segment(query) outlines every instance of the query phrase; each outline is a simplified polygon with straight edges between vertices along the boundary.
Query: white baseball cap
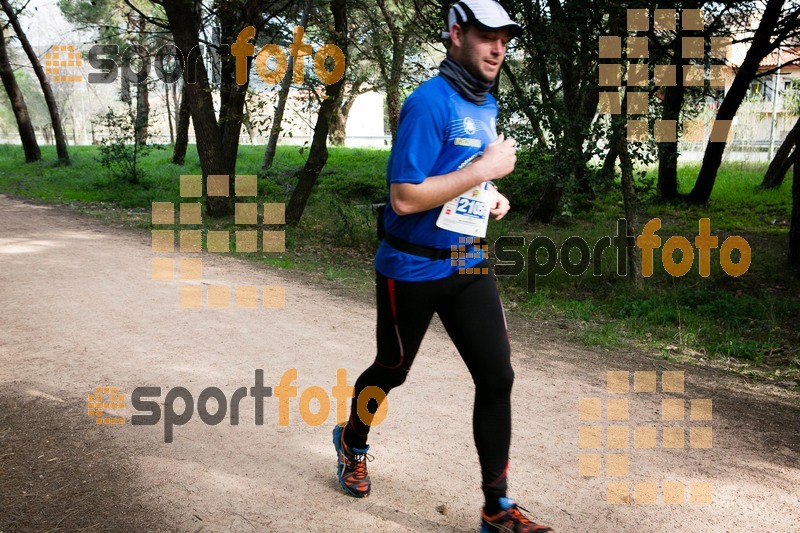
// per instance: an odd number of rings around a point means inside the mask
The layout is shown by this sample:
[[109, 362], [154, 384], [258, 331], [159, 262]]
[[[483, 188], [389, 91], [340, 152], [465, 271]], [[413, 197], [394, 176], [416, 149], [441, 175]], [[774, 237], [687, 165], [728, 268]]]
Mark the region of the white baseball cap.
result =
[[448, 16], [448, 29], [442, 33], [442, 39], [450, 39], [449, 29], [455, 24], [463, 25], [471, 24], [484, 31], [496, 31], [502, 29], [507, 29], [512, 38], [521, 35], [521, 27], [512, 19], [501, 5], [495, 0], [460, 0], [450, 8]]

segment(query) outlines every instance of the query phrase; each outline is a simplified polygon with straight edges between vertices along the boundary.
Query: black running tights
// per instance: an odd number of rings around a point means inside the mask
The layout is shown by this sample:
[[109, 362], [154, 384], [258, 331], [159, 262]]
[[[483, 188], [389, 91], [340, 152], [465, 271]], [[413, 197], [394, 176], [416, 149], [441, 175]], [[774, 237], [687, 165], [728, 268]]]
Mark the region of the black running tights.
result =
[[[360, 393], [368, 386], [378, 387], [386, 394], [404, 382], [434, 313], [438, 314], [446, 330], [467, 366], [475, 385], [475, 398], [473, 416], [473, 431], [481, 468], [484, 494], [489, 501], [506, 495], [506, 476], [511, 430], [511, 414], [510, 397], [514, 376], [510, 361], [510, 349], [504, 314], [498, 294], [493, 274], [457, 274], [440, 280], [417, 282], [404, 282], [387, 278], [377, 273], [377, 356], [373, 364], [364, 371], [356, 382], [350, 418], [344, 433], [348, 447], [362, 448], [366, 446], [371, 418], [362, 421], [358, 415], [357, 402]], [[370, 414], [377, 412], [378, 402], [372, 399], [366, 406]]]

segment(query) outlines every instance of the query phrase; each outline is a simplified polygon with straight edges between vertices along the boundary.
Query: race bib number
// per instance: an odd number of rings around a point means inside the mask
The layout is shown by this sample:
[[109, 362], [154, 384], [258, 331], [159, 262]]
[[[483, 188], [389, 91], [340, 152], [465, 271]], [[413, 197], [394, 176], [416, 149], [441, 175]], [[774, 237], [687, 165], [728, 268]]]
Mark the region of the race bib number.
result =
[[493, 197], [493, 192], [488, 182], [484, 183], [469, 190], [444, 204], [437, 220], [436, 225], [441, 228], [466, 235], [483, 238], [485, 237], [490, 213], [490, 203]]

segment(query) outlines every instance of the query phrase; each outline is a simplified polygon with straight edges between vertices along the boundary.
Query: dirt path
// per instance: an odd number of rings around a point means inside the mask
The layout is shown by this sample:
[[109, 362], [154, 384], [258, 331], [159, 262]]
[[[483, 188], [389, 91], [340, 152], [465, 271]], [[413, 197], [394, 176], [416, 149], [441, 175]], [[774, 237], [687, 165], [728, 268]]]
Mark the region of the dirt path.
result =
[[[480, 502], [478, 461], [471, 439], [472, 381], [438, 323], [428, 334], [406, 385], [391, 395], [387, 420], [373, 431], [373, 495], [365, 500], [350, 499], [338, 489], [330, 431], [336, 414], [332, 397], [330, 417], [319, 427], [302, 422], [298, 396], [314, 384], [331, 394], [338, 368], [346, 369], [349, 386], [374, 355], [374, 311], [370, 304], [228, 257], [203, 255], [202, 281], [152, 281], [149, 233], [107, 226], [60, 208], [37, 205], [0, 196], [0, 531], [61, 530], [296, 531], [476, 531]], [[796, 531], [800, 518], [800, 408], [795, 397], [750, 387], [740, 378], [710, 369], [680, 367], [639, 355], [572, 346], [555, 335], [515, 320], [512, 329], [516, 374], [510, 491], [521, 503], [559, 531]], [[263, 369], [265, 385], [274, 387], [291, 368], [297, 368], [298, 398], [290, 399], [289, 426], [278, 426], [278, 398], [264, 399], [264, 425], [255, 425], [253, 398], [241, 399], [239, 424], [204, 425], [196, 411], [188, 424], [174, 427], [174, 442], [164, 443], [164, 420], [153, 426], [132, 426], [130, 395], [135, 387], [162, 387], [161, 400], [175, 387], [185, 387], [196, 401], [204, 387], [217, 386], [230, 398], [237, 387], [253, 387], [256, 369]], [[284, 309], [182, 309], [179, 304], [180, 285], [285, 286]], [[606, 390], [606, 371], [657, 371], [685, 371], [685, 393], [608, 394]], [[627, 449], [579, 449], [580, 425], [658, 427], [656, 449], [635, 449], [632, 429]], [[106, 408], [106, 416], [125, 416], [126, 424], [97, 426], [87, 414], [87, 397], [98, 386], [116, 386], [126, 397], [125, 409]], [[603, 477], [580, 477], [580, 454], [626, 454], [629, 461], [628, 476], [613, 477], [606, 457]], [[656, 482], [655, 504], [607, 504], [608, 481], [633, 489], [635, 483]], [[629, 420], [580, 421], [580, 399], [601, 398], [604, 415], [615, 410], [606, 399], [629, 399]], [[690, 398], [712, 399], [713, 421], [690, 420]], [[661, 421], [662, 399], [685, 400], [684, 420]], [[661, 448], [663, 427], [686, 428], [684, 448]], [[712, 448], [690, 448], [689, 428], [711, 427]], [[691, 482], [710, 483], [712, 504], [689, 504]], [[677, 482], [685, 483], [680, 505], [664, 503]], [[701, 498], [709, 485], [691, 485]]]

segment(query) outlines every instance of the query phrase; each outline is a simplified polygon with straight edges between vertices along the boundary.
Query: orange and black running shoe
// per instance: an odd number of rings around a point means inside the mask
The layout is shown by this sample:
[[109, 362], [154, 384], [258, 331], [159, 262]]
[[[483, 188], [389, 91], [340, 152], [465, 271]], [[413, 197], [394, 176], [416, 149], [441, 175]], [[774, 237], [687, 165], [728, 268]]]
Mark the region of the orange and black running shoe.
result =
[[343, 432], [344, 426], [336, 425], [333, 431], [333, 441], [337, 454], [337, 473], [338, 479], [343, 489], [353, 497], [364, 498], [370, 494], [371, 484], [367, 469], [367, 461], [373, 459], [368, 453], [369, 445], [362, 449], [347, 447], [343, 439]]
[[522, 511], [528, 512], [527, 510], [517, 505], [514, 500], [507, 498], [500, 498], [501, 511], [493, 516], [487, 516], [482, 510], [481, 533], [492, 533], [496, 532], [511, 533], [541, 533], [554, 532], [551, 528], [533, 522], [524, 515]]

